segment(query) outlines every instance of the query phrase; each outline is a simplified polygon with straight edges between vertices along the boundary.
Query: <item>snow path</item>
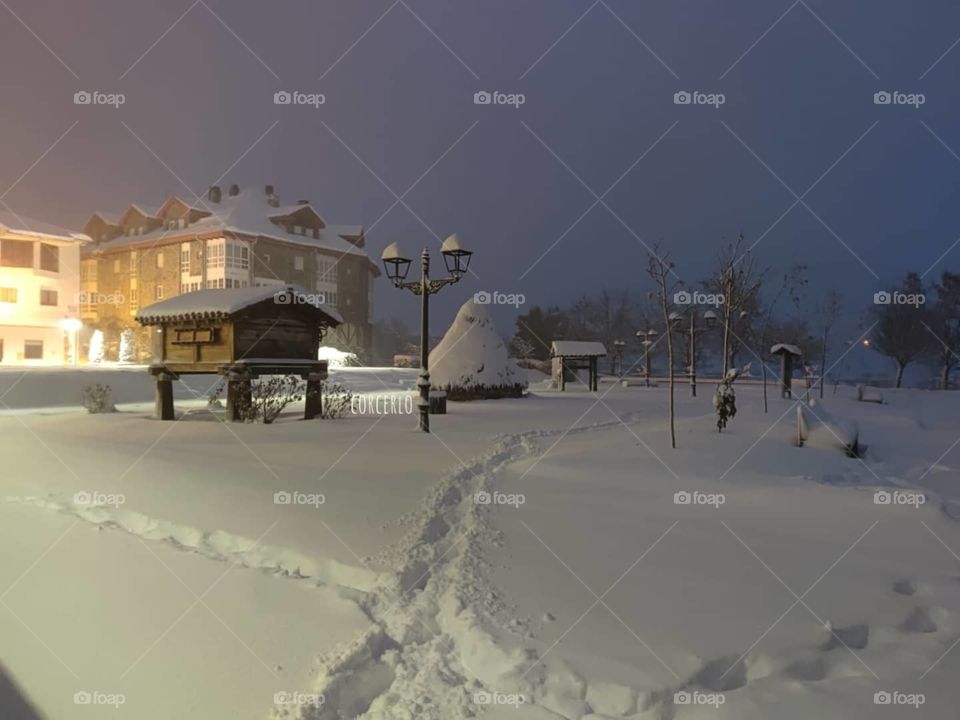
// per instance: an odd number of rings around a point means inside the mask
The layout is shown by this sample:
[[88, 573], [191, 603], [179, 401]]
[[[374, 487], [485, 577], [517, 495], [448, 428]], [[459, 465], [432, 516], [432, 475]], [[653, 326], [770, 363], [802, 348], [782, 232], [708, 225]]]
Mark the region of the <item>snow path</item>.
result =
[[474, 500], [481, 493], [493, 493], [496, 478], [505, 467], [545, 452], [535, 440], [608, 430], [639, 421], [641, 415], [627, 412], [620, 420], [600, 422], [567, 430], [535, 430], [498, 436], [494, 449], [445, 475], [427, 496], [419, 510], [397, 521], [410, 528], [402, 540], [373, 559], [398, 569], [362, 600], [365, 610], [376, 624], [367, 633], [320, 659], [316, 685], [311, 689], [327, 698], [324, 707], [277, 708], [273, 717], [303, 720], [373, 719], [414, 717], [429, 720], [457, 720], [477, 715], [474, 692], [496, 691], [534, 698], [548, 679], [542, 672], [526, 678], [526, 671], [538, 658], [528, 649], [502, 647], [486, 629], [510, 606], [489, 582], [486, 561], [471, 549], [500, 543], [499, 535], [487, 521], [487, 506]]
[[289, 548], [259, 544], [256, 540], [220, 531], [205, 531], [149, 517], [143, 514], [104, 505], [80, 505], [74, 502], [28, 496], [3, 498], [6, 503], [21, 504], [70, 515], [104, 529], [123, 531], [145, 540], [167, 543], [180, 550], [197, 553], [207, 558], [243, 567], [263, 570], [293, 578], [314, 580], [316, 584], [332, 585], [367, 592], [376, 585], [376, 573], [366, 568], [349, 566], [332, 559], [310, 557]]

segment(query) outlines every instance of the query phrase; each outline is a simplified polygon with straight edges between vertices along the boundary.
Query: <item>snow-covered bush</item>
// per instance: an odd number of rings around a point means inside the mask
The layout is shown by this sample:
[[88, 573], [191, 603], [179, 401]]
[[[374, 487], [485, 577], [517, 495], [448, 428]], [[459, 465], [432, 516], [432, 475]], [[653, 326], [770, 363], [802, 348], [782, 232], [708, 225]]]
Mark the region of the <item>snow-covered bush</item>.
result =
[[91, 336], [88, 352], [88, 363], [100, 364], [104, 358], [104, 336], [102, 330], [95, 330]]
[[[301, 401], [305, 392], [305, 384], [294, 376], [271, 376], [252, 381], [249, 402], [245, 402], [241, 394], [236, 399], [237, 406], [235, 410], [239, 419], [249, 423], [260, 421], [270, 425], [288, 405]], [[225, 386], [222, 382], [208, 397], [208, 406], [216, 407]]]
[[447, 391], [449, 400], [466, 400], [511, 397], [521, 397], [527, 385], [515, 362], [509, 358], [507, 349], [485, 305], [478, 305], [472, 298], [461, 307], [453, 323], [441, 341], [430, 354], [430, 372], [431, 386], [435, 389]]
[[718, 432], [721, 432], [726, 426], [729, 419], [735, 416], [737, 411], [736, 404], [736, 394], [733, 385], [739, 374], [738, 369], [730, 369], [718, 385], [713, 398], [713, 404], [716, 410]]
[[81, 395], [81, 402], [83, 407], [91, 414], [107, 413], [117, 411], [112, 401], [112, 390], [110, 386], [99, 383], [85, 386], [82, 390]]
[[340, 384], [323, 382], [322, 387], [322, 408], [320, 417], [324, 419], [335, 419], [342, 418], [349, 410], [351, 406], [354, 395]]
[[136, 363], [136, 358], [135, 339], [134, 330], [127, 328], [121, 332], [120, 338], [119, 359], [119, 363]]

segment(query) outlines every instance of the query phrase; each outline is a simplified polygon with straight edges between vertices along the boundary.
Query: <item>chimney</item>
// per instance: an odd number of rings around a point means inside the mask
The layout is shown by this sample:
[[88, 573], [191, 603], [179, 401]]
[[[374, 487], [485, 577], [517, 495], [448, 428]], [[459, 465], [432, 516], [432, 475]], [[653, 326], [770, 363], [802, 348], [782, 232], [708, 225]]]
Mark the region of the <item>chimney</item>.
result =
[[265, 186], [265, 194], [269, 197], [274, 196], [275, 194], [274, 190], [274, 186], [269, 184]]
[[240, 191], [239, 185], [235, 184], [231, 184], [228, 191], [229, 196], [234, 197], [238, 196]]
[[210, 187], [208, 191], [208, 200], [213, 203], [219, 203], [221, 200], [221, 191], [220, 187], [215, 185]]

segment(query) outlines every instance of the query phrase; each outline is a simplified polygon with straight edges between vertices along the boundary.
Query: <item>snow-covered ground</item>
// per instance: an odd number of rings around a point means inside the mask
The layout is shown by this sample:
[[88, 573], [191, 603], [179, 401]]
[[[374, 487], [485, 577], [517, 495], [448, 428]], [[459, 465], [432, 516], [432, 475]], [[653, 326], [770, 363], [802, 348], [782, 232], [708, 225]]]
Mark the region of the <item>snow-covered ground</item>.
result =
[[[885, 391], [886, 405], [854, 402], [850, 387], [812, 409], [806, 446], [798, 447], [794, 404], [772, 397], [765, 415], [758, 386], [738, 383], [738, 414], [722, 434], [716, 433], [709, 382], [695, 399], [678, 386], [678, 448], [671, 451], [665, 421], [666, 389], [602, 383], [599, 393], [535, 391], [528, 398], [450, 405], [449, 415], [432, 417], [433, 436], [417, 433], [411, 414], [351, 414], [338, 421], [299, 421], [296, 407], [273, 426], [226, 424], [205, 406], [206, 377], [178, 391], [179, 421], [164, 424], [149, 418], [152, 389], [142, 370], [0, 372], [0, 453], [5, 465], [0, 506], [0, 665], [46, 718], [227, 719], [436, 718], [598, 719], [951, 718], [960, 704], [960, 556], [960, 484], [960, 403], [952, 392]], [[414, 391], [416, 370], [342, 369], [333, 378], [356, 392], [390, 398]], [[80, 389], [93, 381], [112, 385], [121, 413], [89, 416], [76, 409]], [[864, 458], [847, 458], [830, 428], [857, 425]]]

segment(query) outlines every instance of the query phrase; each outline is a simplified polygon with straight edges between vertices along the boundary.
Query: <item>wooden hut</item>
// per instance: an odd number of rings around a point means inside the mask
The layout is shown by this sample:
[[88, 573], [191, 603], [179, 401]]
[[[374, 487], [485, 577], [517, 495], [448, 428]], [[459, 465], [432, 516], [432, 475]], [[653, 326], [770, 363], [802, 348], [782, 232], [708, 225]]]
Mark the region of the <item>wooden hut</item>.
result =
[[588, 369], [588, 388], [595, 392], [598, 388], [598, 359], [607, 355], [605, 347], [601, 342], [585, 341], [555, 340], [551, 343], [552, 373], [555, 384], [561, 391], [565, 391], [567, 375], [581, 369]]
[[307, 381], [305, 418], [310, 419], [321, 413], [320, 390], [327, 373], [327, 362], [318, 360], [319, 343], [327, 330], [343, 322], [337, 310], [318, 302], [316, 295], [298, 286], [276, 286], [201, 290], [176, 296], [141, 309], [135, 316], [140, 325], [157, 327], [154, 337], [154, 358], [149, 370], [156, 380], [156, 416], [163, 420], [174, 420], [172, 381], [184, 374], [219, 374], [227, 380], [227, 418], [238, 420], [241, 406], [249, 402], [252, 379], [264, 375], [298, 375]]
[[779, 343], [770, 348], [770, 354], [780, 356], [781, 360], [781, 393], [782, 397], [788, 399], [792, 398], [792, 379], [794, 358], [798, 359], [802, 357], [802, 351], [795, 345], [783, 343]]

